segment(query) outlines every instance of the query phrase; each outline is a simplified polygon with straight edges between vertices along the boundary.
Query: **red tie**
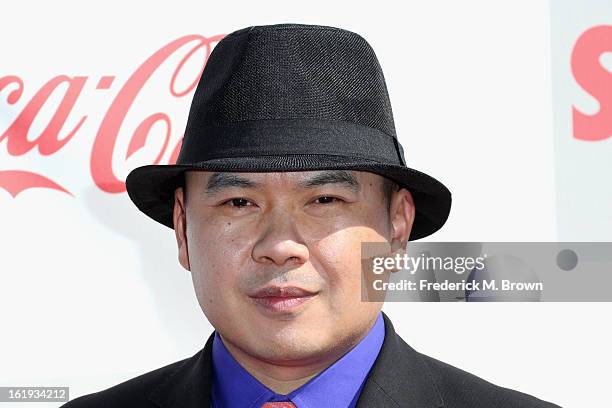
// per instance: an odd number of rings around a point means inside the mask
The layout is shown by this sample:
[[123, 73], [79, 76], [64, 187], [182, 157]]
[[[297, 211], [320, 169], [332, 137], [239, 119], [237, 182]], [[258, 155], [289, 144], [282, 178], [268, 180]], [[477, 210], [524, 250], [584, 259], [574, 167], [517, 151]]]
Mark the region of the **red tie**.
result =
[[261, 408], [297, 408], [296, 405], [289, 401], [284, 401], [282, 402], [267, 402], [262, 405]]

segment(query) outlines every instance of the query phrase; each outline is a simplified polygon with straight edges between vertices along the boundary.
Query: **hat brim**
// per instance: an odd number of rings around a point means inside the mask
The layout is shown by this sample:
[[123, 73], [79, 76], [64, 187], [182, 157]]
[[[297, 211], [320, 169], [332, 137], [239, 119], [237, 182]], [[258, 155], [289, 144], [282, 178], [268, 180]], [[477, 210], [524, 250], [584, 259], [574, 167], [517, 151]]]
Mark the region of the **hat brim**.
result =
[[290, 155], [222, 158], [192, 164], [158, 165], [147, 165], [136, 168], [129, 173], [126, 179], [126, 188], [129, 196], [138, 209], [154, 220], [174, 230], [173, 219], [174, 191], [184, 184], [184, 171], [267, 172], [277, 172], [339, 169], [371, 172], [391, 179], [410, 191], [414, 199], [416, 214], [409, 240], [413, 241], [431, 235], [443, 226], [449, 215], [452, 201], [450, 191], [440, 182], [431, 176], [408, 167], [381, 163], [371, 160], [333, 155], [316, 154], [318, 155]]

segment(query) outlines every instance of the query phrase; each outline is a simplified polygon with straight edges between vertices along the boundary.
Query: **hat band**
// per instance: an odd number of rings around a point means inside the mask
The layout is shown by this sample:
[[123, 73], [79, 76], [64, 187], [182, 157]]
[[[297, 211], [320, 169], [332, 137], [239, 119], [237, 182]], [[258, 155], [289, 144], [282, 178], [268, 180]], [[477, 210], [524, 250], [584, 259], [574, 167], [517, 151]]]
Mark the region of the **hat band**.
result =
[[251, 156], [295, 154], [325, 154], [355, 157], [389, 164], [404, 165], [403, 152], [397, 139], [376, 129], [349, 122], [308, 119], [274, 119], [237, 122], [224, 125], [200, 127], [188, 126], [178, 159], [176, 164], [188, 164], [220, 158]]

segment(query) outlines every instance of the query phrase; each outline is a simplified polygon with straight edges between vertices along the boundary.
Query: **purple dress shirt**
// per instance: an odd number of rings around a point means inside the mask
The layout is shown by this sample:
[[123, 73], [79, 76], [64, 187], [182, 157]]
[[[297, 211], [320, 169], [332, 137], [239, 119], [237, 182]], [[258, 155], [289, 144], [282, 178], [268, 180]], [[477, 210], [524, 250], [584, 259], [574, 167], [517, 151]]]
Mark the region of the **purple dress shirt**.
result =
[[384, 322], [382, 318], [382, 313], [379, 313], [376, 323], [364, 338], [345, 355], [297, 389], [286, 395], [277, 394], [262, 384], [238, 363], [229, 352], [216, 332], [214, 337], [212, 350], [213, 362], [212, 408], [260, 408], [263, 403], [290, 400], [299, 408], [334, 408], [343, 407], [354, 408], [364, 385], [366, 378], [380, 351], [385, 335]]

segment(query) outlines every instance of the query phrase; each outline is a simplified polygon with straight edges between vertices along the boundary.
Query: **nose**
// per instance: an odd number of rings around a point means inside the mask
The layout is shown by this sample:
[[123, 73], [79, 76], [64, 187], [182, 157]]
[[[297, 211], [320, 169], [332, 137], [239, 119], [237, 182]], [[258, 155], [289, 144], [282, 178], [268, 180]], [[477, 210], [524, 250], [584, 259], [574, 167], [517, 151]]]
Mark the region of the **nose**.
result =
[[261, 237], [253, 247], [252, 256], [256, 262], [272, 264], [282, 266], [289, 262], [293, 262], [299, 265], [307, 262], [309, 254], [308, 248], [299, 234], [294, 221], [284, 213], [278, 211], [270, 215], [267, 221], [267, 225]]

